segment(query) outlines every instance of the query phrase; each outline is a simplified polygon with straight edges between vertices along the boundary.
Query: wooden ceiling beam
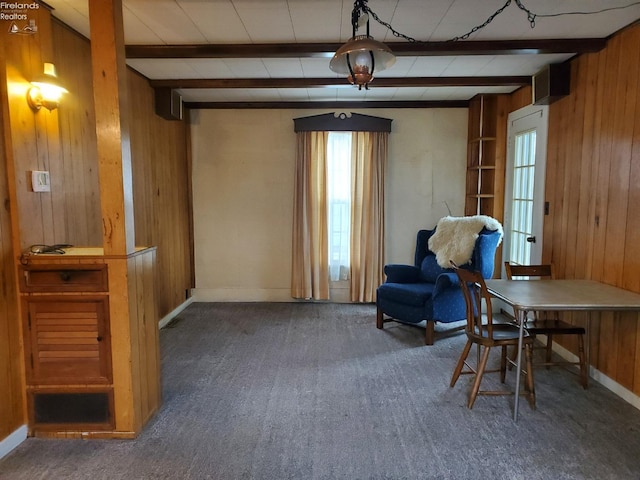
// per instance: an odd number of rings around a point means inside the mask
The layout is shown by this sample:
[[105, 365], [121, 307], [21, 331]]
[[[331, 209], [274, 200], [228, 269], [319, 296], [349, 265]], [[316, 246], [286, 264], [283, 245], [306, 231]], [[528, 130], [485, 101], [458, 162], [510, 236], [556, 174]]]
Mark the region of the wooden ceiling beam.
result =
[[[175, 79], [149, 80], [150, 86], [154, 88], [191, 89], [202, 88], [216, 88], [220, 89], [235, 88], [329, 88], [354, 88], [345, 78], [331, 77], [323, 78], [265, 78], [217, 79]], [[531, 84], [531, 76], [494, 76], [466, 77], [418, 77], [402, 78], [398, 77], [376, 78], [371, 85], [375, 87], [428, 87], [432, 86], [443, 87], [448, 86], [452, 87], [469, 86], [523, 86]]]
[[369, 109], [376, 108], [467, 108], [469, 104], [469, 100], [458, 100], [452, 101], [447, 101], [302, 101], [280, 102], [185, 102], [185, 108], [198, 109], [336, 109], [341, 110], [355, 108]]
[[[581, 39], [548, 39], [430, 42], [386, 42], [396, 56], [449, 56], [472, 55], [508, 55], [531, 54], [589, 53], [601, 50], [606, 44], [606, 38], [585, 38]], [[127, 59], [154, 58], [296, 58], [331, 57], [342, 44], [338, 43], [270, 43], [268, 44], [198, 44], [176, 45], [126, 45], [126, 55]]]

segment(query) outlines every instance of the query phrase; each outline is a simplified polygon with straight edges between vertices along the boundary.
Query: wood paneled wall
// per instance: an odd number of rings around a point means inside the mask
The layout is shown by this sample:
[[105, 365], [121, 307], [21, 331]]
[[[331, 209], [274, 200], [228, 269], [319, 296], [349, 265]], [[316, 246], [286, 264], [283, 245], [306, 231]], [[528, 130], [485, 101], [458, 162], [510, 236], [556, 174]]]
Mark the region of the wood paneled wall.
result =
[[519, 109], [532, 104], [532, 86], [526, 86], [520, 88], [510, 95], [510, 112], [512, 112]]
[[131, 108], [130, 124], [134, 203], [135, 232], [136, 244], [143, 246], [157, 246], [158, 291], [159, 313], [161, 318], [185, 301], [193, 286], [191, 207], [191, 169], [188, 155], [187, 128], [186, 122], [165, 120], [154, 113], [154, 93], [146, 79], [133, 71], [129, 71], [128, 85]]
[[51, 162], [56, 162], [60, 155], [57, 124], [57, 113], [42, 109], [42, 115], [35, 115], [25, 101], [30, 79], [42, 72], [43, 62], [52, 60], [50, 39], [51, 27], [49, 10], [42, 8], [32, 12], [39, 34], [27, 36], [3, 34], [3, 41], [0, 45], [0, 127], [1, 141], [0, 192], [3, 201], [0, 213], [0, 263], [2, 282], [0, 299], [0, 441], [26, 422], [25, 410], [24, 377], [16, 277], [16, 260], [23, 245], [51, 241], [62, 225], [59, 215], [60, 198], [52, 194], [34, 194], [30, 189], [29, 170], [51, 170]]
[[[154, 113], [154, 93], [143, 76], [130, 69], [128, 73], [129, 123], [133, 177], [135, 238], [138, 246], [157, 246], [158, 302], [158, 314], [162, 317], [184, 302], [192, 286], [192, 258], [190, 186], [190, 165], [187, 146], [187, 122], [165, 120]], [[60, 78], [67, 85], [70, 92], [65, 99], [64, 108], [59, 109], [61, 143], [65, 184], [66, 239], [62, 241], [85, 246], [101, 246], [102, 240], [93, 93], [91, 86], [91, 55], [89, 41], [55, 20], [53, 26], [54, 50]]]
[[52, 30], [55, 62], [60, 80], [70, 92], [63, 99], [63, 104], [58, 113], [62, 155], [60, 171], [64, 181], [64, 211], [66, 215], [64, 242], [80, 246], [102, 246], [102, 232], [94, 108], [91, 67], [91, 53], [89, 43], [54, 19]]
[[[546, 200], [550, 202], [550, 214], [545, 217], [543, 261], [553, 261], [560, 278], [580, 278], [593, 279], [634, 291], [640, 292], [640, 161], [640, 26], [634, 26], [613, 37], [603, 51], [583, 55], [571, 62], [571, 94], [550, 106], [546, 186]], [[640, 394], [640, 319], [638, 314], [627, 313], [592, 314], [591, 361], [593, 366], [636, 394]], [[573, 322], [585, 322], [585, 314], [573, 314]]]
[[7, 170], [7, 158], [12, 147], [4, 138], [10, 138], [4, 132], [9, 130], [8, 119], [7, 85], [4, 81], [5, 75], [4, 48], [0, 44], [0, 80], [0, 114], [0, 199], [2, 203], [0, 207], [0, 274], [2, 285], [0, 292], [0, 440], [5, 438], [23, 424], [25, 415], [23, 399], [22, 364], [18, 315], [17, 293], [14, 266], [15, 258], [12, 241], [12, 227], [9, 197], [9, 186]]
[[[43, 72], [43, 62], [53, 62], [53, 56], [51, 42], [51, 19], [48, 9], [41, 8], [32, 11], [38, 30], [37, 34], [25, 36], [21, 35], [4, 35], [5, 41], [6, 79], [8, 89], [8, 133], [12, 142], [11, 161], [15, 170], [9, 180], [15, 187], [17, 220], [18, 230], [14, 234], [19, 243], [17, 247], [21, 250], [33, 244], [65, 243], [66, 212], [64, 206], [63, 174], [60, 168], [62, 163], [58, 122], [58, 109], [51, 112], [44, 108], [36, 113], [27, 105], [26, 96], [30, 80]], [[45, 170], [51, 173], [51, 192], [43, 193], [34, 193], [31, 187], [30, 174], [31, 170]]]

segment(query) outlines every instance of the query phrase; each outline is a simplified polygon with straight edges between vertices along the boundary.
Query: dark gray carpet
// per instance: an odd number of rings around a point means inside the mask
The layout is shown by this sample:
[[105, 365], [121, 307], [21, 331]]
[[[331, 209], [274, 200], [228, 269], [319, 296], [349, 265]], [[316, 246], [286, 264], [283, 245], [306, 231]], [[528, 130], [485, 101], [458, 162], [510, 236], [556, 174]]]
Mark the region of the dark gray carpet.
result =
[[[466, 408], [470, 376], [464, 376], [452, 390], [447, 384], [465, 340], [464, 333], [448, 336], [431, 347], [423, 346], [423, 331], [391, 323], [382, 331], [375, 329], [375, 311], [373, 306], [317, 304], [198, 304], [190, 305], [170, 327], [161, 331], [164, 395], [164, 406], [136, 440], [61, 440], [29, 439], [0, 462], [1, 480], [66, 479], [599, 479], [640, 479], [640, 412], [595, 382], [584, 392], [575, 375], [560, 369], [536, 370], [537, 410], [532, 411], [523, 398], [519, 422], [512, 422], [512, 397], [479, 397], [472, 411]], [[512, 371], [506, 382], [513, 384], [515, 375]]]

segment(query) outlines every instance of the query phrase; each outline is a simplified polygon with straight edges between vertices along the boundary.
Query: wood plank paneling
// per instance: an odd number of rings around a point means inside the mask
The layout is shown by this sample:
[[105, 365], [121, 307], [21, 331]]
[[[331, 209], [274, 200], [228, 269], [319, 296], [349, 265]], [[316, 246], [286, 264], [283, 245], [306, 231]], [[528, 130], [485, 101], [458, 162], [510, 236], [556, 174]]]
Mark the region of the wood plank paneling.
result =
[[580, 62], [579, 76], [585, 75], [584, 92], [583, 140], [581, 144], [581, 160], [580, 165], [582, 180], [580, 184], [579, 198], [587, 201], [580, 202], [577, 218], [577, 229], [580, 239], [577, 246], [576, 256], [583, 260], [575, 264], [574, 274], [575, 278], [584, 278], [592, 265], [594, 218], [593, 210], [595, 205], [590, 194], [595, 180], [595, 172], [592, 167], [594, 147], [595, 129], [595, 93], [597, 85], [597, 75], [598, 71], [596, 57], [590, 56], [585, 58], [586, 62]]
[[532, 104], [532, 86], [525, 86], [520, 88], [514, 92], [510, 96], [510, 107], [509, 111], [512, 112], [524, 107]]
[[63, 180], [64, 204], [63, 209], [66, 213], [66, 231], [57, 239], [59, 243], [67, 243], [80, 246], [102, 246], [102, 232], [94, 108], [91, 72], [91, 54], [89, 42], [82, 38], [75, 32], [54, 21], [53, 27], [54, 55], [59, 77], [70, 93], [65, 96], [58, 114], [62, 155], [62, 161], [58, 169]]
[[[49, 168], [49, 153], [46, 139], [49, 134], [47, 129], [54, 124], [46, 120], [48, 116], [57, 119], [57, 112], [50, 112], [44, 108], [35, 114], [25, 100], [30, 80], [43, 71], [43, 52], [49, 48], [46, 44], [51, 41], [44, 34], [49, 31], [50, 15], [47, 9], [41, 8], [33, 11], [34, 18], [39, 28], [39, 34], [26, 36], [16, 35], [5, 35], [6, 82], [10, 85], [8, 99], [9, 115], [10, 121], [9, 126], [12, 143], [12, 158], [15, 170], [15, 177], [8, 180], [15, 184], [15, 200], [18, 211], [19, 231], [15, 233], [20, 240], [21, 250], [32, 244], [45, 242], [52, 239], [53, 226], [52, 210], [52, 193], [33, 193], [30, 183], [30, 170], [45, 170]], [[51, 152], [53, 157], [57, 156], [57, 152]]]
[[20, 312], [17, 295], [16, 259], [23, 245], [42, 241], [50, 236], [53, 224], [60, 221], [57, 214], [54, 220], [51, 194], [34, 194], [30, 189], [30, 170], [47, 168], [49, 152], [54, 159], [57, 155], [55, 138], [50, 145], [46, 140], [51, 123], [47, 120], [56, 119], [45, 108], [39, 120], [25, 101], [30, 79], [43, 69], [43, 57], [48, 51], [49, 13], [46, 8], [33, 12], [33, 18], [41, 29], [39, 35], [29, 36], [4, 35], [5, 40], [0, 45], [0, 125], [2, 138], [0, 142], [0, 192], [2, 203], [0, 210], [0, 263], [2, 282], [0, 299], [0, 441], [26, 422], [23, 354], [21, 338]]
[[0, 275], [1, 279], [0, 300], [0, 440], [4, 439], [24, 423], [25, 413], [23, 399], [23, 385], [22, 354], [20, 346], [19, 316], [17, 300], [17, 288], [14, 267], [14, 256], [11, 215], [9, 197], [9, 176], [7, 170], [7, 162], [12, 160], [11, 138], [10, 138], [8, 102], [7, 97], [8, 93], [5, 72], [4, 47], [0, 44], [0, 207]]
[[[572, 61], [572, 85], [570, 95], [552, 104], [549, 109], [549, 132], [547, 158], [546, 196], [550, 204], [550, 215], [545, 216], [543, 260], [556, 264], [558, 278], [590, 278], [640, 292], [640, 221], [637, 214], [640, 196], [640, 97], [638, 79], [640, 75], [640, 25], [627, 29], [612, 38], [605, 49], [597, 53], [585, 54]], [[640, 394], [640, 320], [638, 314], [605, 312], [592, 315], [591, 361], [593, 366], [636, 394]], [[587, 321], [584, 313], [574, 313], [570, 320], [580, 323]], [[512, 107], [522, 101], [522, 93], [512, 96]]]
[[130, 316], [137, 332], [132, 337], [132, 350], [135, 360], [134, 384], [138, 385], [138, 393], [140, 397], [138, 414], [144, 424], [156, 412], [161, 403], [161, 391], [159, 345], [159, 334], [154, 321], [157, 317], [156, 298], [156, 252], [154, 248], [129, 260], [130, 277], [136, 280], [130, 284], [131, 291], [130, 296], [136, 300], [130, 304], [131, 310]]
[[[193, 287], [190, 180], [190, 166], [187, 150], [187, 122], [165, 120], [154, 114], [154, 94], [146, 79], [132, 70], [127, 70], [127, 82], [129, 93], [129, 124], [133, 187], [135, 242], [139, 245], [158, 247], [158, 307], [161, 318], [185, 301], [186, 293]], [[93, 96], [91, 85], [91, 55], [89, 41], [61, 24], [53, 22], [54, 46], [59, 75], [70, 90], [59, 113], [64, 179], [65, 205], [67, 230], [63, 238], [56, 238], [56, 242], [85, 246], [102, 246], [102, 231]]]
[[160, 319], [186, 300], [186, 292], [192, 288], [192, 239], [190, 187], [191, 177], [190, 163], [187, 157], [187, 127], [185, 122], [166, 120], [154, 114], [154, 93], [146, 79], [133, 71], [129, 71], [131, 147], [132, 154], [135, 227], [137, 245], [157, 246], [158, 290], [158, 303]]
[[[583, 55], [572, 62], [572, 94], [550, 106], [546, 191], [547, 199], [550, 203], [550, 215], [545, 217], [543, 260], [555, 262], [560, 276], [568, 278], [592, 278], [640, 292], [640, 222], [633, 206], [640, 205], [640, 122], [636, 120], [640, 113], [639, 87], [640, 65], [640, 28], [636, 26], [616, 35], [602, 52]], [[637, 314], [593, 313], [591, 345], [592, 365], [636, 393], [640, 392], [640, 327]], [[511, 94], [511, 112], [530, 103], [530, 86]], [[575, 313], [566, 317], [573, 322], [586, 324], [585, 314]], [[565, 347], [575, 351], [575, 343], [561, 341]]]

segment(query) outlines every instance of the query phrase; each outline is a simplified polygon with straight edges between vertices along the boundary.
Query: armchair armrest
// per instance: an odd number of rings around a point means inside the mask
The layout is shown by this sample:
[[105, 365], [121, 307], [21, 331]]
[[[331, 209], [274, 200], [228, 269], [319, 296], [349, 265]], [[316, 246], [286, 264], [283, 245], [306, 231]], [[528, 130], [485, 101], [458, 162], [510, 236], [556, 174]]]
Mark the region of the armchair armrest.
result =
[[394, 283], [416, 283], [421, 281], [421, 272], [419, 268], [411, 265], [394, 264], [390, 264], [384, 266], [384, 272], [387, 278], [385, 282]]
[[460, 283], [458, 278], [456, 274], [447, 272], [446, 273], [442, 273], [437, 277], [433, 293], [434, 298], [440, 294], [444, 292], [453, 288], [459, 290]]

